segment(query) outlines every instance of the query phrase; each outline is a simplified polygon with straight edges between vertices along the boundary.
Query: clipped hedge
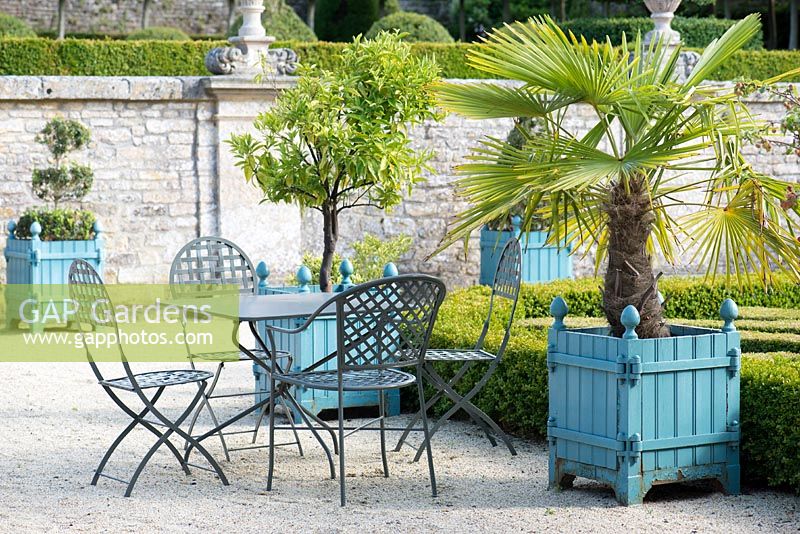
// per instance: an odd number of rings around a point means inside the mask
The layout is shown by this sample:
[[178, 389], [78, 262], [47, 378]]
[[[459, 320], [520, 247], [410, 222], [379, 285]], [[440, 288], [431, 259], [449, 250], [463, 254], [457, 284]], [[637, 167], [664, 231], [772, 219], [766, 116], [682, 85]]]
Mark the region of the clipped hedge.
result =
[[373, 39], [382, 31], [391, 31], [395, 30], [407, 34], [403, 39], [408, 42], [429, 42], [454, 43], [453, 39], [444, 26], [434, 19], [422, 14], [410, 12], [397, 12], [386, 16], [376, 21], [365, 35], [366, 39]]
[[153, 26], [130, 33], [126, 38], [128, 40], [161, 40], [184, 41], [191, 40], [190, 36], [182, 30], [178, 28]]
[[[0, 39], [0, 75], [86, 75], [109, 76], [202, 76], [209, 75], [204, 65], [205, 54], [214, 47], [230, 45], [225, 41], [140, 41], [67, 39], [60, 41], [40, 38], [24, 39]], [[733, 79], [744, 76], [756, 79], [765, 79], [793, 69], [800, 65], [800, 51], [740, 51], [720, 69], [718, 79]], [[441, 68], [443, 77], [456, 79], [487, 78], [486, 74], [469, 66], [466, 61], [467, 50], [476, 45], [460, 43], [412, 43], [413, 54], [433, 57]], [[337, 56], [345, 43], [283, 41], [275, 43], [273, 47], [290, 47], [297, 52], [301, 62], [331, 69], [337, 68]], [[796, 75], [789, 81], [800, 81], [800, 75]]]
[[[653, 29], [653, 21], [648, 17], [610, 18], [601, 18], [579, 18], [566, 21], [560, 24], [564, 31], [571, 31], [577, 36], [583, 35], [588, 41], [595, 40], [603, 43], [607, 36], [615, 46], [621, 44], [623, 32], [629, 42], [633, 41], [639, 32], [643, 37], [649, 31]], [[720, 37], [738, 21], [710, 17], [705, 18], [691, 17], [675, 17], [672, 23], [672, 28], [680, 33], [682, 41], [686, 46], [696, 48], [704, 48], [713, 40]], [[763, 29], [758, 32], [746, 45], [746, 49], [763, 49]]]

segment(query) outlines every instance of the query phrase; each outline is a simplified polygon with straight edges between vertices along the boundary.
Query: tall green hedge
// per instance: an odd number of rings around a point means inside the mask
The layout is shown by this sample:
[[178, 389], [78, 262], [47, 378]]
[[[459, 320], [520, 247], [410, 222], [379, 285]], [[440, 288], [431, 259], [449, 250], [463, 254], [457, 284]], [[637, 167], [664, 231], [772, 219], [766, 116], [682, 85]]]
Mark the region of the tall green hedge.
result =
[[[154, 76], [165, 75], [202, 76], [208, 74], [204, 66], [204, 56], [211, 48], [230, 45], [225, 41], [139, 41], [68, 39], [61, 41], [39, 38], [21, 39], [0, 39], [0, 75], [79, 75]], [[793, 69], [800, 65], [800, 51], [741, 51], [717, 71], [716, 79], [734, 79], [742, 75], [757, 79], [765, 79]], [[441, 67], [443, 77], [459, 79], [470, 78], [487, 78], [485, 74], [467, 65], [466, 53], [474, 44], [412, 43], [413, 53], [433, 57]], [[342, 50], [343, 43], [285, 41], [275, 43], [275, 47], [288, 46], [297, 52], [301, 62], [312, 63], [328, 68], [336, 69], [336, 55]], [[799, 75], [790, 81], [800, 81]]]
[[[577, 36], [582, 35], [589, 41], [593, 40], [604, 42], [607, 35], [613, 44], [618, 45], [622, 42], [622, 34], [625, 33], [629, 42], [633, 40], [638, 33], [645, 34], [653, 28], [652, 19], [645, 17], [633, 17], [629, 18], [580, 18], [566, 21], [560, 24], [565, 31], [569, 30]], [[673, 20], [672, 27], [681, 34], [681, 39], [686, 46], [696, 48], [705, 48], [712, 40], [720, 37], [738, 21], [713, 18], [677, 17]], [[763, 31], [759, 30], [758, 34], [746, 45], [747, 49], [763, 49]]]
[[366, 33], [380, 17], [380, 9], [379, 0], [317, 0], [315, 23], [315, 29], [319, 38], [328, 41], [349, 41], [356, 35]]

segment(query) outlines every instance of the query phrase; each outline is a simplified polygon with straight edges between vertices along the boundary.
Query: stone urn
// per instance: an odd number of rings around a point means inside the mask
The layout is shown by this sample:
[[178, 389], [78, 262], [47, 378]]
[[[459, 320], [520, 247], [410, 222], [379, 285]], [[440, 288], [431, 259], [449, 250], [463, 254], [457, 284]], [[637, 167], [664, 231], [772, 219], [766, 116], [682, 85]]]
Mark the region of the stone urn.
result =
[[677, 45], [680, 41], [680, 34], [671, 28], [671, 22], [674, 17], [674, 13], [681, 3], [681, 0], [645, 0], [645, 5], [651, 13], [651, 18], [654, 20], [655, 28], [645, 35], [645, 43], [648, 44], [654, 40], [661, 40], [667, 45]]

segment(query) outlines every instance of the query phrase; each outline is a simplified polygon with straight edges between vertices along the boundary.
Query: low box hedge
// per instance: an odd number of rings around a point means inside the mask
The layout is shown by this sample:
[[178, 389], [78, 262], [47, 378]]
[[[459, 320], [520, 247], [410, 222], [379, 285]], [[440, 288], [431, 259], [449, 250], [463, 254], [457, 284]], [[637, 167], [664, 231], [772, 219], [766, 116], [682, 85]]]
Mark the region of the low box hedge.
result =
[[[225, 41], [212, 40], [178, 41], [152, 41], [144, 42], [117, 40], [64, 39], [60, 41], [42, 38], [0, 38], [0, 75], [152, 76], [202, 76], [209, 75], [204, 65], [205, 54], [214, 47], [230, 45]], [[795, 68], [800, 62], [800, 51], [764, 51], [746, 50], [739, 52], [714, 75], [714, 79], [729, 80], [744, 76], [756, 79], [765, 79]], [[460, 43], [412, 43], [413, 53], [433, 57], [441, 67], [443, 77], [456, 79], [487, 78], [486, 74], [469, 66], [466, 61], [467, 50], [476, 45]], [[345, 43], [309, 42], [278, 42], [273, 47], [290, 47], [297, 52], [301, 62], [314, 64], [331, 69], [336, 69], [336, 56]], [[791, 81], [800, 81], [799, 75]]]
[[[745, 477], [747, 481], [786, 486], [800, 492], [800, 401], [800, 354], [800, 335], [741, 329], [743, 350], [741, 392], [742, 462]], [[520, 307], [506, 354], [495, 374], [475, 400], [476, 405], [487, 413], [505, 429], [518, 436], [543, 438], [546, 434], [548, 392], [546, 358], [546, 332], [552, 319], [548, 317], [524, 319], [525, 309]], [[431, 346], [438, 348], [460, 348], [473, 346], [481, 330], [488, 304], [488, 288], [480, 287], [456, 291], [450, 294], [443, 305], [431, 341]], [[486, 344], [488, 350], [495, 350], [501, 341], [508, 310], [501, 307], [494, 318]], [[475, 366], [456, 389], [464, 394], [484, 374], [485, 366]], [[571, 312], [566, 321], [568, 326], [580, 327], [602, 324], [602, 318], [576, 316]], [[457, 368], [450, 363], [439, 368], [445, 378]], [[761, 308], [741, 308], [745, 312], [774, 316]], [[413, 409], [413, 401], [404, 394], [404, 405]], [[770, 317], [760, 321], [767, 325], [780, 321]], [[442, 403], [434, 409], [439, 413], [446, 409], [447, 404]], [[755, 328], [756, 318], [749, 326]], [[691, 321], [676, 319], [678, 323]], [[535, 287], [542, 288], [560, 283]], [[722, 325], [717, 319], [714, 326]], [[772, 351], [787, 351], [778, 354]]]

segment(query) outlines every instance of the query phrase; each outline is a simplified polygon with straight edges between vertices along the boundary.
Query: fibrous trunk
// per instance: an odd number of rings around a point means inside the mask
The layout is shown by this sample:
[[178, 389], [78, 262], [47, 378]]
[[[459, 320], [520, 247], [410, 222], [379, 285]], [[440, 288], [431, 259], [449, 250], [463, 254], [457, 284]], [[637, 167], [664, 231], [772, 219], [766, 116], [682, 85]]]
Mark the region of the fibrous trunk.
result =
[[604, 295], [604, 309], [614, 336], [621, 336], [626, 328], [620, 323], [620, 316], [625, 306], [632, 305], [639, 311], [641, 319], [636, 331], [640, 338], [668, 337], [670, 333], [664, 321], [661, 304], [658, 298], [657, 278], [652, 270], [652, 261], [646, 247], [655, 218], [644, 184], [644, 179], [629, 180], [627, 189], [622, 183], [614, 185], [606, 208], [609, 235], [608, 250], [608, 268], [605, 276]]
[[324, 292], [332, 292], [331, 274], [334, 255], [338, 238], [338, 213], [335, 205], [331, 204], [327, 204], [322, 207], [323, 221], [324, 247], [320, 272], [320, 289]]

